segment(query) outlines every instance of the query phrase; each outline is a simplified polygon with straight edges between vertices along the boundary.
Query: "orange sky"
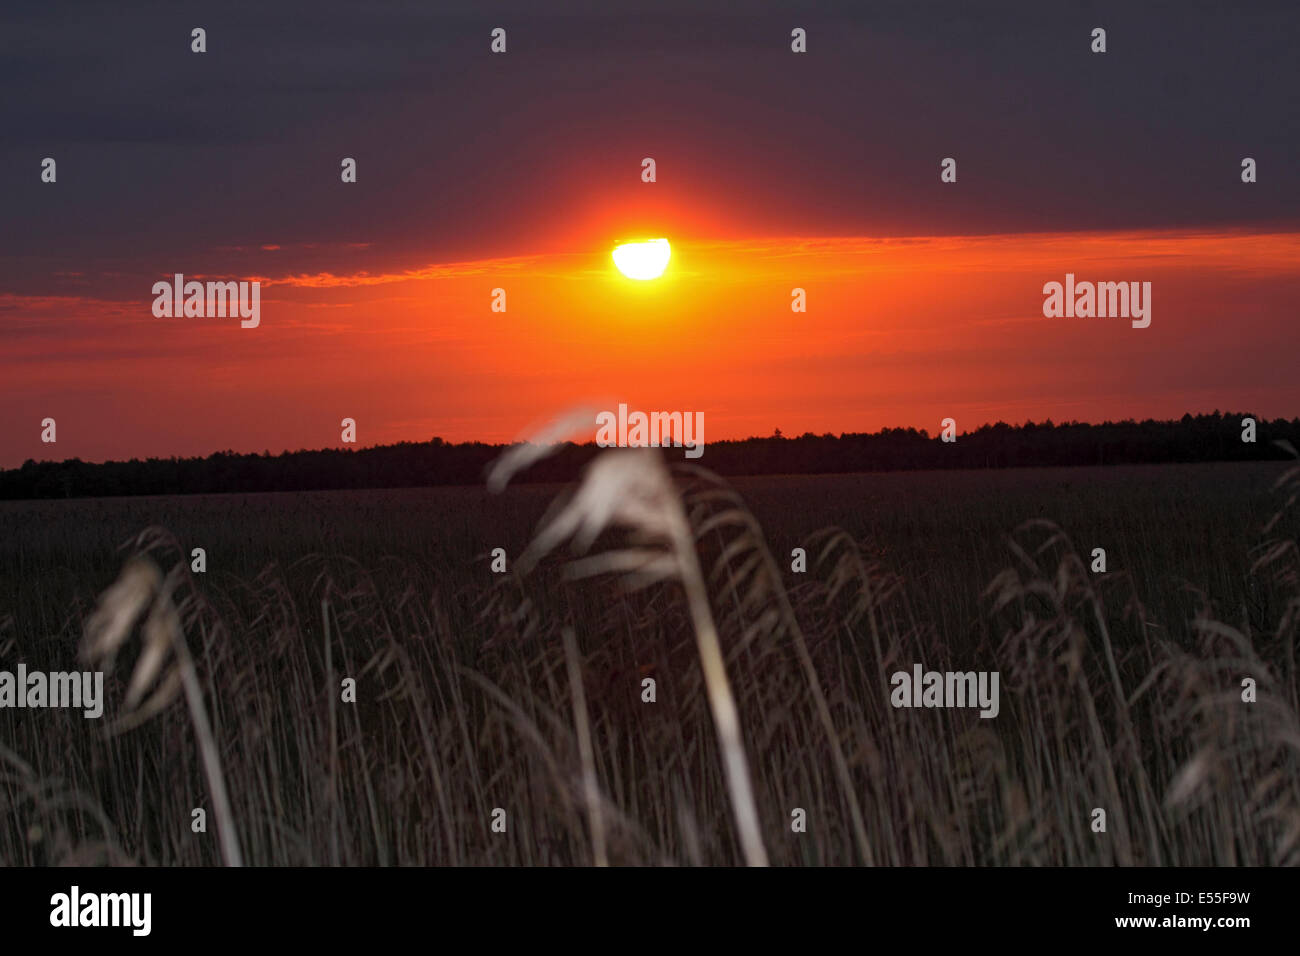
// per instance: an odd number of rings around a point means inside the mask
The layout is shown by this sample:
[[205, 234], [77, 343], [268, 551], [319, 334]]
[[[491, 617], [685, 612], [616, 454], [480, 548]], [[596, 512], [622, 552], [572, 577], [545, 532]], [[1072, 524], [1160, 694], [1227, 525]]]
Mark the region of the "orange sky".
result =
[[[752, 434], [863, 431], [889, 426], [935, 427], [948, 415], [964, 430], [991, 421], [1172, 417], [1219, 408], [1290, 417], [1300, 413], [1294, 306], [1300, 294], [1300, 234], [1240, 232], [1096, 233], [960, 237], [700, 239], [669, 233], [674, 257], [663, 279], [639, 284], [618, 276], [609, 257], [614, 237], [636, 238], [637, 224], [616, 231], [603, 223], [584, 226], [572, 252], [428, 265], [406, 263], [391, 273], [283, 275], [276, 268], [281, 249], [257, 250], [254, 263], [263, 280], [260, 327], [241, 330], [237, 319], [153, 318], [148, 279], [135, 300], [0, 295], [8, 329], [0, 364], [4, 408], [13, 416], [0, 437], [0, 465], [11, 467], [30, 457], [102, 459], [338, 446], [342, 417], [357, 419], [359, 445], [429, 439], [506, 441], [574, 405], [705, 412], [706, 441]], [[1151, 328], [1135, 329], [1124, 319], [1046, 319], [1041, 286], [1068, 272], [1080, 280], [1152, 282]], [[58, 449], [40, 443], [40, 420], [58, 420]], [[791, 313], [791, 288], [807, 290], [808, 312]], [[489, 310], [493, 287], [507, 290], [506, 313]]]

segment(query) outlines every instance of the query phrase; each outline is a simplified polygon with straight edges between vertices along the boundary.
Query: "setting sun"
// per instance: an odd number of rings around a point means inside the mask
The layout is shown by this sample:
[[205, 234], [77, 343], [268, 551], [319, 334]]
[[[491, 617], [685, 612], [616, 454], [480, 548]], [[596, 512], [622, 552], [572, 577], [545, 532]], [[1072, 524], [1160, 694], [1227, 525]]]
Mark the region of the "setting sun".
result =
[[612, 254], [615, 265], [623, 275], [631, 279], [646, 280], [658, 278], [663, 274], [669, 261], [671, 252], [668, 241], [662, 238], [645, 241], [620, 244], [614, 249]]

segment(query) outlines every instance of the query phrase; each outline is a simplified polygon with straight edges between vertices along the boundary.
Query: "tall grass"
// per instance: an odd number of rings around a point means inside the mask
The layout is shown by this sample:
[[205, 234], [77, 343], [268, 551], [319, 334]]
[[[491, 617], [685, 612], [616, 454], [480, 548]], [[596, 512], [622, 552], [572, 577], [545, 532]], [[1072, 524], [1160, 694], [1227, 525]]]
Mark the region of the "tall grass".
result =
[[[71, 711], [0, 710], [0, 862], [19, 865], [85, 862], [185, 865], [231, 862], [227, 832], [246, 864], [739, 864], [766, 860], [778, 865], [1294, 864], [1300, 861], [1300, 744], [1295, 647], [1300, 631], [1295, 469], [1277, 483], [1275, 517], [1254, 529], [1254, 546], [1197, 575], [1194, 564], [1162, 568], [1161, 582], [1187, 578], [1180, 595], [1161, 595], [1159, 619], [1142, 596], [1151, 568], [1092, 574], [1085, 545], [1042, 517], [1020, 526], [1000, 543], [1002, 563], [976, 587], [893, 566], [880, 541], [835, 528], [775, 546], [735, 489], [694, 468], [663, 475], [626, 452], [607, 452], [609, 462], [556, 504], [506, 575], [489, 573], [485, 535], [480, 560], [458, 562], [447, 554], [349, 557], [346, 543], [254, 575], [189, 575], [189, 552], [159, 535], [134, 540], [122, 561], [128, 575], [155, 563], [139, 638], [122, 636], [106, 676], [111, 732]], [[103, 633], [92, 591], [55, 614], [51, 585], [35, 579], [0, 614], [0, 666], [68, 670], [82, 635]], [[1002, 711], [989, 721], [970, 710], [896, 710], [889, 705], [889, 675], [918, 663], [931, 670], [999, 670]], [[1189, 555], [1206, 546], [1173, 524], [1155, 531]], [[808, 573], [791, 574], [787, 554], [793, 543], [808, 549]], [[191, 832], [191, 810], [207, 808], [212, 833]], [[342, 678], [357, 680], [357, 703], [340, 701]], [[1258, 702], [1242, 702], [1242, 678], [1258, 681]], [[493, 808], [507, 810], [507, 832], [491, 831]], [[807, 833], [791, 832], [793, 809], [807, 811]], [[1107, 832], [1092, 832], [1092, 809], [1106, 810]], [[854, 501], [833, 502], [851, 523], [860, 519]], [[644, 678], [656, 681], [656, 702], [642, 702]], [[149, 609], [170, 594], [151, 630]]]

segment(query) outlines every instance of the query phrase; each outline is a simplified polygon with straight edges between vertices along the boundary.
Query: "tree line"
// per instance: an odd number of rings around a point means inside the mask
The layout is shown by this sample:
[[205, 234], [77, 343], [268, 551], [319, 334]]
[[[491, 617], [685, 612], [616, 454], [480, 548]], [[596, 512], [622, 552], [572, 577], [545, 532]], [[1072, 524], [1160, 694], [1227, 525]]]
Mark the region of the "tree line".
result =
[[[699, 464], [723, 476], [838, 473], [955, 468], [960, 469], [1263, 460], [1289, 457], [1279, 440], [1300, 449], [1300, 419], [1256, 420], [1254, 441], [1247, 441], [1246, 414], [1215, 413], [1167, 421], [1146, 421], [991, 424], [960, 435], [953, 443], [913, 428], [887, 428], [878, 432], [783, 436], [778, 428], [771, 437], [708, 442]], [[454, 444], [437, 439], [358, 449], [303, 450], [278, 454], [223, 451], [201, 458], [154, 458], [92, 463], [76, 459], [24, 463], [20, 468], [0, 471], [0, 499], [64, 498], [133, 495], [289, 491], [482, 484], [487, 466], [509, 446], [474, 442]], [[600, 449], [592, 443], [567, 443], [522, 476], [526, 482], [571, 481]], [[686, 460], [680, 447], [661, 449], [670, 462]]]

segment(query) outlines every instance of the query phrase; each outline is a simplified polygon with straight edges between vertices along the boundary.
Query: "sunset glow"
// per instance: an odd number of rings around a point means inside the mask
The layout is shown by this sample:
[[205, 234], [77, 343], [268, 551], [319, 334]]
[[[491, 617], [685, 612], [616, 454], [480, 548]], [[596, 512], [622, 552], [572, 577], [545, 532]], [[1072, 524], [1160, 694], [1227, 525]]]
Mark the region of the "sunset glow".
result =
[[[330, 263], [328, 250], [249, 251], [229, 258], [221, 273], [262, 279], [261, 325], [248, 330], [232, 319], [153, 318], [149, 286], [163, 276], [144, 272], [98, 294], [0, 295], [11, 325], [0, 363], [14, 420], [60, 419], [59, 453], [87, 459], [323, 446], [337, 442], [341, 417], [357, 417], [365, 444], [427, 439], [511, 441], [547, 411], [593, 401], [707, 411], [713, 441], [773, 433], [865, 431], [887, 426], [929, 427], [950, 414], [965, 422], [1159, 417], [1247, 404], [1275, 415], [1290, 409], [1295, 390], [1287, 346], [1300, 263], [1300, 236], [1292, 232], [1102, 232], [985, 236], [679, 238], [672, 269], [656, 282], [628, 282], [599, 244], [497, 258], [420, 262], [361, 249]], [[1140, 276], [1155, 283], [1155, 317], [1150, 329], [1134, 329], [1128, 320], [1043, 317], [1043, 284], [1072, 272], [1081, 280]], [[10, 431], [0, 442], [0, 461], [13, 467], [47, 452], [37, 429]], [[1240, 331], [1230, 316], [1250, 314], [1256, 353], [1228, 360]], [[509, 289], [509, 312], [490, 311], [491, 289]], [[791, 312], [791, 289], [806, 289], [808, 313]], [[82, 344], [78, 350], [50, 351], [51, 335]]]
[[[1231, 408], [1268, 416], [1296, 414], [1295, 303], [1300, 293], [1300, 185], [1274, 117], [1285, 114], [1293, 56], [1277, 30], [1226, 17], [1242, 44], [1261, 46], [1248, 69], [1207, 51], [1199, 26], [1160, 48], [1170, 77], [1197, 78], [1177, 99], [1125, 72], [1095, 73], [1135, 49], [1130, 42], [1103, 56], [1046, 15], [1030, 24], [1011, 17], [996, 36], [1037, 36], [1007, 65], [1005, 48], [972, 45], [967, 24], [902, 13], [895, 35], [844, 13], [835, 31], [808, 23], [808, 53], [795, 52], [786, 14], [722, 17], [702, 32], [674, 15], [586, 20], [538, 13], [505, 53], [439, 26], [438, 5], [380, 4], [392, 17], [348, 38], [348, 75], [371, 76], [386, 93], [339, 79], [339, 64], [289, 23], [248, 22], [294, 53], [294, 71], [270, 68], [270, 40], [184, 55], [191, 71], [237, 51], [258, 107], [245, 115], [220, 83], [158, 85], [159, 70], [132, 60], [97, 127], [83, 132], [61, 112], [81, 91], [64, 68], [59, 27], [32, 37], [47, 65], [17, 90], [13, 127], [40, 120], [29, 136], [0, 146], [10, 171], [0, 263], [0, 468], [51, 458], [88, 460], [338, 447], [344, 417], [357, 421], [357, 446], [427, 440], [513, 442], [539, 421], [576, 406], [704, 411], [711, 443], [781, 433], [799, 435], [1010, 422], [1176, 417]], [[1096, 134], [1045, 144], [1043, 117], [1059, 115]], [[238, 163], [214, 143], [244, 142], [257, 151]], [[1284, 71], [1270, 86], [1259, 81], [1259, 62]], [[58, 160], [58, 180], [41, 181], [46, 156]], [[76, 135], [90, 136], [95, 152], [75, 157]], [[57, 420], [57, 443], [42, 440], [44, 419]], [[430, 80], [430, 62], [464, 83]], [[1207, 122], [1205, 96], [1227, 127]], [[147, 160], [134, 152], [157, 129]], [[846, 120], [872, 103], [871, 122]], [[1262, 172], [1243, 181], [1248, 156]]]

